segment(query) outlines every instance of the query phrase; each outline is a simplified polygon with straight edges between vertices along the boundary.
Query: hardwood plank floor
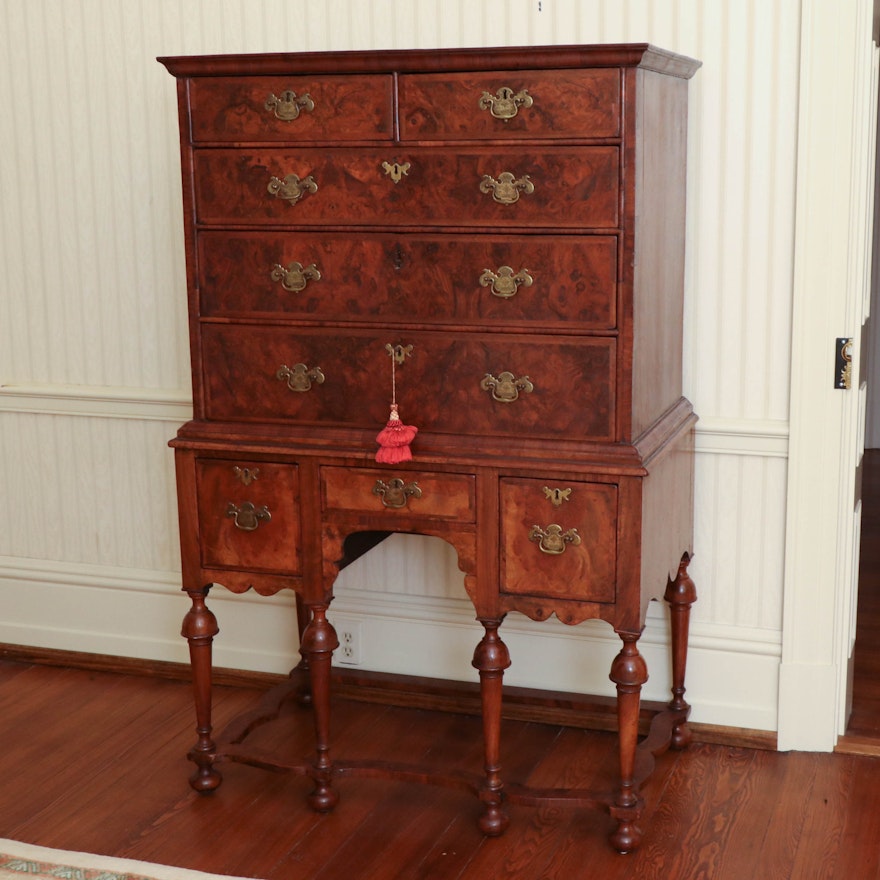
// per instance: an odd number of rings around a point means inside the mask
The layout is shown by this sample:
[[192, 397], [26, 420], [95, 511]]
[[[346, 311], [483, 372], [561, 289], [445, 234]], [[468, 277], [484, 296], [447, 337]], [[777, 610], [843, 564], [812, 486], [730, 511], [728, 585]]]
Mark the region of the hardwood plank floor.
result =
[[[196, 795], [188, 786], [189, 765], [184, 756], [194, 737], [190, 687], [182, 681], [0, 660], [0, 714], [4, 747], [0, 754], [0, 835], [48, 846], [75, 849], [276, 880], [377, 880], [405, 878], [549, 880], [575, 877], [740, 880], [748, 878], [843, 878], [861, 880], [880, 877], [880, 759], [852, 755], [788, 753], [698, 743], [683, 753], [666, 752], [645, 788], [645, 839], [641, 850], [625, 857], [612, 852], [606, 841], [612, 821], [603, 813], [572, 807], [510, 805], [511, 826], [503, 838], [488, 840], [475, 827], [480, 805], [465, 791], [361, 778], [339, 780], [340, 803], [331, 815], [314, 815], [304, 802], [311, 785], [305, 778], [225, 763], [223, 786], [211, 796]], [[479, 720], [475, 717], [335, 699], [334, 742], [338, 753], [351, 757], [410, 758], [479, 771], [482, 762]], [[505, 721], [503, 731], [504, 772], [508, 781], [551, 786], [588, 786], [609, 781], [615, 769], [616, 741], [614, 734], [525, 721]], [[308, 754], [313, 744], [309, 711], [293, 704], [276, 724], [260, 729], [261, 745]], [[258, 688], [219, 686], [216, 701], [218, 728], [259, 699]]]

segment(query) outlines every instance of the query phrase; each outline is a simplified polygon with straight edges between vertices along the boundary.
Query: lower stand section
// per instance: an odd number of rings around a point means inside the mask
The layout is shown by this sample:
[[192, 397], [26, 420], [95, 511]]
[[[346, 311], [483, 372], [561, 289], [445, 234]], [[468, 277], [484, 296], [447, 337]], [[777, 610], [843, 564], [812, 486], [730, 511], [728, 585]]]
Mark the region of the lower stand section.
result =
[[[193, 605], [184, 620], [182, 632], [189, 642], [193, 672], [198, 740], [188, 755], [197, 768], [189, 783], [202, 794], [216, 789], [223, 780], [215, 765], [224, 760], [311, 777], [315, 785], [307, 800], [317, 812], [330, 812], [339, 800], [332, 781], [343, 776], [386, 778], [438, 785], [470, 791], [485, 805], [478, 825], [486, 836], [501, 836], [510, 824], [504, 802], [535, 805], [550, 802], [606, 809], [618, 824], [608, 840], [622, 854], [639, 847], [643, 834], [638, 824], [643, 808], [640, 787], [654, 769], [654, 758], [670, 748], [685, 748], [692, 739], [687, 723], [690, 708], [684, 698], [690, 607], [696, 599], [696, 588], [687, 573], [689, 558], [684, 556], [675, 579], [670, 581], [664, 596], [670, 607], [672, 623], [672, 701], [653, 719], [649, 734], [638, 743], [638, 725], [641, 689], [648, 677], [646, 665], [638, 650], [639, 633], [621, 632], [622, 647], [612, 664], [610, 678], [617, 686], [619, 781], [613, 792], [566, 789], [537, 789], [504, 783], [501, 776], [500, 745], [503, 673], [511, 664], [508, 649], [497, 633], [503, 619], [481, 619], [485, 634], [475, 650], [472, 664], [479, 672], [484, 744], [484, 773], [442, 773], [426, 767], [382, 761], [331, 760], [329, 742], [330, 718], [330, 677], [332, 653], [339, 646], [336, 633], [326, 616], [327, 604], [309, 606], [302, 635], [302, 661], [286, 682], [269, 692], [255, 711], [234, 720], [215, 744], [211, 723], [211, 644], [218, 631], [216, 620], [205, 604], [208, 588], [189, 592]], [[288, 762], [242, 745], [249, 733], [259, 726], [278, 717], [281, 707], [290, 700], [302, 704], [303, 678], [308, 675], [315, 732], [315, 760]]]

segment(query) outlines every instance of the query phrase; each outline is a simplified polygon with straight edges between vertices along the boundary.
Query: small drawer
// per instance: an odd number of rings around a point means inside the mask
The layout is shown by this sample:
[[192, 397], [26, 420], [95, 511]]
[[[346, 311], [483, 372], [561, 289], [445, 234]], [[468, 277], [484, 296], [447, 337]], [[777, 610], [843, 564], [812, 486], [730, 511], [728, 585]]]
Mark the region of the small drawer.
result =
[[475, 326], [542, 326], [610, 330], [616, 326], [617, 238], [610, 235], [580, 236], [401, 235], [381, 234], [204, 231], [199, 237], [201, 315], [226, 317], [287, 316], [319, 322], [336, 322], [342, 314], [348, 320], [396, 323], [462, 321]]
[[350, 512], [380, 514], [384, 516], [417, 516], [434, 519], [453, 520], [460, 522], [473, 522], [475, 517], [475, 478], [471, 475], [405, 471], [398, 474], [388, 470], [324, 467], [321, 480], [323, 507], [328, 512]]
[[241, 569], [257, 572], [271, 572], [295, 575], [301, 572], [301, 552], [298, 468], [294, 465], [288, 465], [232, 460], [201, 460], [196, 463], [200, 540], [203, 567]]
[[495, 230], [556, 228], [617, 229], [619, 216], [620, 159], [618, 146], [567, 147], [551, 145], [538, 149], [509, 146], [495, 149], [418, 147], [304, 149], [198, 149], [193, 153], [197, 220], [206, 225], [338, 226], [342, 220], [350, 226], [407, 225]]
[[617, 69], [589, 69], [583, 70], [474, 72], [458, 74], [415, 74], [400, 76], [399, 99], [402, 140], [441, 140], [591, 138], [614, 138], [620, 136], [621, 80]]
[[193, 142], [270, 142], [343, 142], [369, 140], [391, 140], [393, 131], [392, 80], [390, 76], [348, 76], [300, 77], [223, 77], [193, 78], [189, 84], [189, 99]]
[[500, 480], [501, 566], [501, 593], [564, 600], [612, 603], [616, 597], [618, 490], [616, 484], [510, 478]]

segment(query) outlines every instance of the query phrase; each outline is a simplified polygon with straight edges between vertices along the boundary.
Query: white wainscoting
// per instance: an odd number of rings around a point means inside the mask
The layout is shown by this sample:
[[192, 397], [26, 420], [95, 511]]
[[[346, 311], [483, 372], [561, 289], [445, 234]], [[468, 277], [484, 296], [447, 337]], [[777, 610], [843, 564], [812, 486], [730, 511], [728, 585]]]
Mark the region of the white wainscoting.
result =
[[[166, 397], [122, 399], [118, 391], [31, 387], [0, 391], [0, 417], [3, 421], [1, 460], [17, 462], [9, 494], [18, 501], [0, 510], [0, 642], [133, 657], [184, 662], [188, 653], [178, 631], [189, 600], [180, 593], [172, 459], [165, 443], [188, 412], [188, 402]], [[698, 435], [696, 553], [691, 569], [701, 597], [694, 609], [688, 687], [696, 721], [759, 729], [775, 729], [781, 622], [781, 561], [774, 547], [781, 540], [784, 514], [778, 503], [786, 465], [785, 429], [780, 423], [735, 424], [701, 424]], [[470, 659], [481, 632], [465, 594], [453, 549], [439, 539], [396, 534], [341, 574], [332, 613], [362, 622], [362, 669], [475, 681]], [[539, 623], [511, 614], [501, 630], [514, 659], [505, 680], [511, 685], [612, 695], [608, 671], [620, 643], [607, 625], [593, 622], [570, 628], [555, 620]], [[216, 586], [209, 599], [222, 627], [214, 646], [218, 665], [281, 674], [298, 661], [293, 597], [235, 596]], [[665, 607], [654, 606], [640, 646], [652, 671], [644, 696], [664, 700], [669, 688], [668, 631]], [[40, 558], [51, 546], [56, 558]]]

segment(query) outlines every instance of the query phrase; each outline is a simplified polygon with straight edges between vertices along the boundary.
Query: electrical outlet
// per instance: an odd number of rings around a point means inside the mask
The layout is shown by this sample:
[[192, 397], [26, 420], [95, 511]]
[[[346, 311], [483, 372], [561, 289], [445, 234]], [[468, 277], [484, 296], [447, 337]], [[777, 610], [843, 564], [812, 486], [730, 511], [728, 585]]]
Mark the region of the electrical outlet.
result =
[[349, 665], [359, 665], [362, 661], [362, 655], [361, 622], [348, 618], [336, 617], [333, 622], [339, 641], [339, 647], [335, 653], [336, 659], [340, 664]]

